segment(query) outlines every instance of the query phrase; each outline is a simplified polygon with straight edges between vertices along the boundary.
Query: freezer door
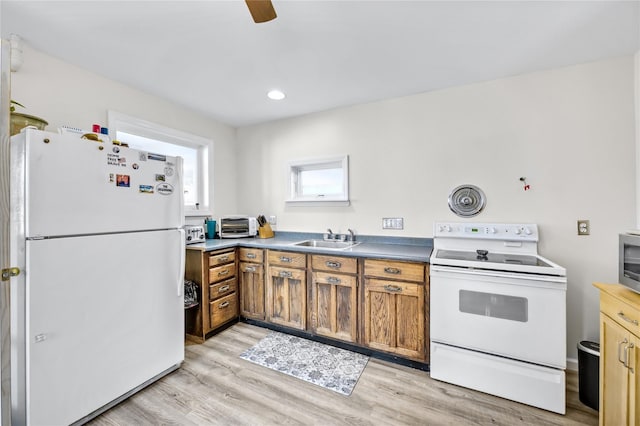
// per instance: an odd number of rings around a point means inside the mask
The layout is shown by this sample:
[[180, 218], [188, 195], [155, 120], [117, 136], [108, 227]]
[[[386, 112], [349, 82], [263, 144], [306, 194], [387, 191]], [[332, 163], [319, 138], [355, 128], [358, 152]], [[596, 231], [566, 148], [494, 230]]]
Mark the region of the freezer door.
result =
[[26, 400], [28, 424], [70, 424], [94, 411], [162, 372], [182, 362], [184, 358], [184, 308], [182, 296], [184, 239], [180, 231], [175, 230], [27, 241], [26, 294]]
[[29, 130], [11, 140], [13, 144], [25, 144], [25, 167], [24, 182], [17, 182], [12, 190], [23, 191], [25, 200], [25, 237], [81, 235], [101, 233], [176, 228], [184, 224], [183, 210], [182, 159], [144, 152], [103, 142], [98, 142], [67, 135], [61, 135], [33, 130]]

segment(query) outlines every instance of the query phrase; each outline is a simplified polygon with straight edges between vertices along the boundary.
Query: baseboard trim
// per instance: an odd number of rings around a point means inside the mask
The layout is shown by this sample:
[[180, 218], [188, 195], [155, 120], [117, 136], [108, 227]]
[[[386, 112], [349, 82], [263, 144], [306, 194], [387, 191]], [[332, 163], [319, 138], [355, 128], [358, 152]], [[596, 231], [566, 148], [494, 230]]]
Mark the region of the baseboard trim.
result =
[[245, 318], [241, 318], [240, 321], [253, 325], [311, 340], [362, 354], [370, 357], [387, 361], [425, 371], [429, 372], [429, 364], [411, 360], [370, 349], [344, 342], [339, 341], [308, 333], [304, 331], [297, 330], [253, 319]]
[[578, 360], [575, 358], [567, 358], [566, 369], [569, 370], [578, 372]]

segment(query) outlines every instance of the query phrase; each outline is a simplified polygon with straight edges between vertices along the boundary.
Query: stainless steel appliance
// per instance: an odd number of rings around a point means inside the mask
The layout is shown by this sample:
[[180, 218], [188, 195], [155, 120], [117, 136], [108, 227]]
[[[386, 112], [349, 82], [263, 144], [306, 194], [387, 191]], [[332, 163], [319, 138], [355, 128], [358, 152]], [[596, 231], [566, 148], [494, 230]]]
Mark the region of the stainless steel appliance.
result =
[[258, 230], [257, 221], [255, 217], [251, 217], [240, 215], [235, 215], [231, 216], [225, 216], [220, 219], [220, 238], [233, 238], [252, 237], [256, 235]]
[[155, 380], [178, 368], [184, 358], [184, 314], [183, 287], [185, 248], [182, 178], [182, 159], [79, 138], [34, 130], [27, 130], [11, 138], [11, 243], [13, 248], [11, 264], [26, 272], [14, 277], [11, 282], [12, 424], [59, 425], [85, 421]]
[[619, 235], [619, 282], [633, 291], [640, 293], [640, 231], [631, 231]]
[[205, 235], [204, 226], [200, 225], [185, 225], [184, 229], [185, 231], [185, 244], [193, 244], [198, 243], [205, 242]]
[[538, 228], [533, 224], [459, 223], [436, 223], [434, 229], [434, 248], [430, 261], [430, 301], [431, 377], [559, 413], [565, 413], [566, 322], [566, 269], [537, 254]]

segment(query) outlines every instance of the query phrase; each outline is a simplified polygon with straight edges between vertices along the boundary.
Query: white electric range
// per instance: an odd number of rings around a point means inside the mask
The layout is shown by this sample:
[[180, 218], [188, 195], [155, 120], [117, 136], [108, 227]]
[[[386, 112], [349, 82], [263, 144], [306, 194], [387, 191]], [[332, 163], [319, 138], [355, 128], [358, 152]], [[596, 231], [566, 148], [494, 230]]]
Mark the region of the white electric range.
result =
[[537, 254], [538, 228], [535, 224], [448, 223], [434, 224], [434, 248], [430, 260], [430, 301], [431, 377], [559, 413], [565, 414], [566, 316], [566, 269]]

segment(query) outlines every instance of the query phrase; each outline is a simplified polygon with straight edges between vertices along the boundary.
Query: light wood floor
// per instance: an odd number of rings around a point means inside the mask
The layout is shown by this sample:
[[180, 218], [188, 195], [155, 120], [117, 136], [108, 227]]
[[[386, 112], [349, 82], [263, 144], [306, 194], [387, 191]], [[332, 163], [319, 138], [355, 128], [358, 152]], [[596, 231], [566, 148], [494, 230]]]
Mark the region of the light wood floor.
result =
[[202, 345], [187, 343], [185, 361], [180, 369], [133, 396], [92, 421], [90, 425], [296, 425], [536, 425], [597, 425], [597, 412], [581, 404], [578, 399], [576, 372], [568, 374], [567, 414], [563, 416], [471, 390], [432, 380], [426, 372], [374, 359], [370, 360], [352, 394], [348, 397], [240, 359], [239, 355], [266, 335], [268, 330], [246, 324], [239, 323], [211, 338]]

